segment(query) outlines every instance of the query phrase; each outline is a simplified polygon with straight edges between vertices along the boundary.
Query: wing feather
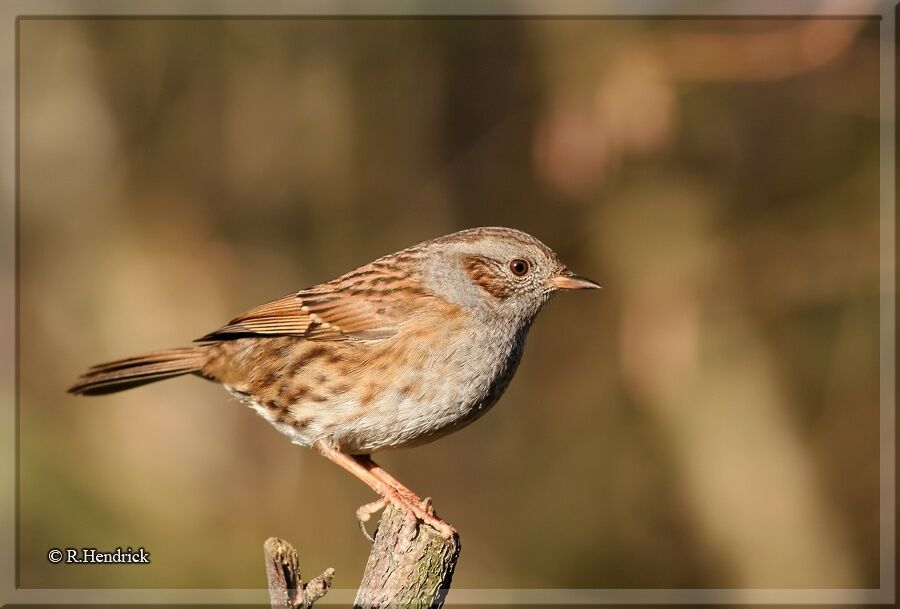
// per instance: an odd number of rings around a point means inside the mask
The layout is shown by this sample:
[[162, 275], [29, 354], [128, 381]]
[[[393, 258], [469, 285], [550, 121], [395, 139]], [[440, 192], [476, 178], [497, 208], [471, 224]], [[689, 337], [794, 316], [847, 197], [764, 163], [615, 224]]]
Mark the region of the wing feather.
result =
[[286, 335], [300, 336], [310, 340], [339, 340], [358, 339], [375, 340], [389, 337], [397, 332], [397, 326], [417, 298], [423, 295], [422, 291], [410, 286], [406, 291], [405, 298], [396, 294], [384, 295], [357, 282], [352, 284], [329, 284], [287, 295], [243, 313], [224, 326], [202, 337], [198, 341], [226, 340], [251, 335], [267, 336]]

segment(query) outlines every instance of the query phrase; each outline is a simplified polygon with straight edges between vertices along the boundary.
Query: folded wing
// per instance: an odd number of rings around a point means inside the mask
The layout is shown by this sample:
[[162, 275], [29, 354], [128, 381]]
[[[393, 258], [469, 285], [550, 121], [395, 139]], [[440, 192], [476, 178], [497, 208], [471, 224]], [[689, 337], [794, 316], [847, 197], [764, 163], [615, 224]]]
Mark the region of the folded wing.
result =
[[347, 276], [326, 284], [285, 296], [255, 308], [233, 319], [226, 325], [202, 337], [198, 341], [226, 340], [246, 336], [270, 336], [285, 335], [300, 336], [310, 340], [376, 340], [390, 337], [398, 331], [398, 324], [408, 317], [426, 295], [420, 287], [410, 282], [407, 277], [392, 277], [373, 271], [362, 273], [358, 271], [351, 281]]

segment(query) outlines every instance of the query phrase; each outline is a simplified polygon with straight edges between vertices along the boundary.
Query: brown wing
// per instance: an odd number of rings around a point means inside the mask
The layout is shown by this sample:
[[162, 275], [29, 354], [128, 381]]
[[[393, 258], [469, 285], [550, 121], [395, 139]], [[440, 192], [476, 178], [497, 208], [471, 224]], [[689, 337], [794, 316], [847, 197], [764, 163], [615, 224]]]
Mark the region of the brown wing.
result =
[[250, 335], [296, 335], [312, 340], [381, 339], [392, 335], [397, 331], [396, 322], [378, 311], [378, 307], [355, 295], [346, 295], [335, 293], [322, 293], [300, 292], [285, 296], [255, 308], [233, 319], [226, 325], [202, 337], [197, 341], [205, 341], [229, 339]]
[[421, 305], [421, 299], [427, 296], [420, 284], [386, 257], [328, 283], [288, 295], [255, 308], [237, 317], [224, 326], [197, 340], [206, 341], [230, 339], [248, 335], [272, 336], [277, 335], [295, 335], [311, 340], [383, 339], [395, 334], [399, 324]]

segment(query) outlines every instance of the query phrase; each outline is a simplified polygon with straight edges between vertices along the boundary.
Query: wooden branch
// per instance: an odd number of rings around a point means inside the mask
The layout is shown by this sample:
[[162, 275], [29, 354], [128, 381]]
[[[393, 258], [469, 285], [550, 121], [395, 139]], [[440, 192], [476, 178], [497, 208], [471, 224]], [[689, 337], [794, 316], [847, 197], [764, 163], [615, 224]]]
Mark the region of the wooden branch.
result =
[[417, 522], [404, 511], [389, 505], [383, 513], [354, 606], [361, 609], [388, 608], [430, 607], [438, 609], [442, 606], [449, 588], [461, 547], [457, 535], [449, 540], [445, 539], [432, 527]]
[[[422, 608], [441, 609], [448, 592], [461, 548], [458, 536], [446, 540], [433, 527], [417, 522], [401, 509], [389, 505], [383, 513], [354, 606], [361, 609]], [[330, 587], [334, 570], [330, 569], [304, 586], [300, 578], [297, 552], [288, 542], [270, 537], [264, 544], [269, 591], [272, 609], [309, 609]]]
[[287, 541], [272, 537], [266, 540], [264, 547], [264, 551], [266, 559], [266, 569], [271, 605], [272, 609], [310, 609], [314, 603], [326, 593], [331, 584], [334, 572], [332, 568], [327, 569], [323, 574], [315, 578], [306, 585], [302, 583], [297, 552]]

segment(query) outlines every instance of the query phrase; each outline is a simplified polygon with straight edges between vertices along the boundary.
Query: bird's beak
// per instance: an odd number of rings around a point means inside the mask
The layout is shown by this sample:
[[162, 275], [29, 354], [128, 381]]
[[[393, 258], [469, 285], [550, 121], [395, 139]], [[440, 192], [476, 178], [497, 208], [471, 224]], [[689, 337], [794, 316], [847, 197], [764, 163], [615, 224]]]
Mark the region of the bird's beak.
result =
[[599, 289], [602, 287], [595, 282], [585, 278], [577, 276], [567, 269], [564, 269], [556, 275], [551, 277], [549, 280], [550, 285], [557, 289], [573, 290], [586, 289]]

